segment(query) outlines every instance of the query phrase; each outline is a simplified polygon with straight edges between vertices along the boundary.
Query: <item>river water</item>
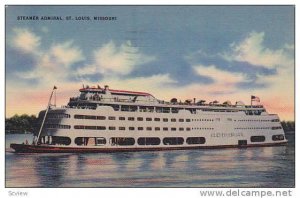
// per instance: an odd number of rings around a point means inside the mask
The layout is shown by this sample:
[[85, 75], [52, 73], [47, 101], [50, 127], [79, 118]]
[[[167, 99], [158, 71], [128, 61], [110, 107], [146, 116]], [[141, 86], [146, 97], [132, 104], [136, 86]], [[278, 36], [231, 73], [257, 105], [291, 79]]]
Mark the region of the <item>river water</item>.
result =
[[5, 168], [6, 187], [264, 187], [268, 188], [279, 187], [295, 187], [295, 147], [294, 132], [288, 132], [286, 135], [289, 142], [288, 146], [270, 147], [264, 147], [237, 149], [216, 149], [169, 151], [141, 152], [106, 153], [94, 154], [17, 154], [12, 152], [9, 148], [10, 142], [20, 143], [33, 138], [30, 134], [20, 135], [21, 134], [6, 135], [6, 155]]

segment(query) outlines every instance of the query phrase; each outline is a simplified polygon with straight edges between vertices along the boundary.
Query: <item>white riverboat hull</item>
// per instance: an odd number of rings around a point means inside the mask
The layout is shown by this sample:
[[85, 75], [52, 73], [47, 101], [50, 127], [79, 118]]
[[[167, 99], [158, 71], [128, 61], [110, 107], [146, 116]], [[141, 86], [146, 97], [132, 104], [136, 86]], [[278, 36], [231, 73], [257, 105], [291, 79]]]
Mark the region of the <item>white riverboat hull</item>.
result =
[[194, 104], [168, 103], [159, 101], [150, 94], [142, 92], [133, 92], [95, 88], [82, 88], [80, 97], [70, 99], [68, 106], [60, 108], [52, 107], [40, 112], [39, 118], [41, 127], [38, 133], [35, 145], [12, 144], [12, 148], [17, 152], [108, 152], [129, 151], [164, 150], [194, 149], [246, 147], [285, 145], [287, 141], [278, 115], [267, 113], [263, 106], [253, 106], [224, 104], [224, 105], [207, 104], [203, 105]]

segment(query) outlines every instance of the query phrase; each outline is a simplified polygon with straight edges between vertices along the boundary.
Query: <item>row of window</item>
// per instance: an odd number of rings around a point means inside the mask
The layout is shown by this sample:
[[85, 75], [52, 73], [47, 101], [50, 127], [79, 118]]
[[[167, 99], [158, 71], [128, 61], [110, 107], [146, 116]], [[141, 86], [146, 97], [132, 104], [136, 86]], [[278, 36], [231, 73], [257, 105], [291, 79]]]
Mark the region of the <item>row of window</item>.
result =
[[[161, 131], [159, 130], [166, 131], [178, 131], [176, 130], [182, 131], [187, 130], [185, 131], [189, 131], [192, 129], [189, 127], [185, 128], [181, 127], [178, 128], [174, 127], [168, 128], [170, 127], [161, 127], [163, 128], [157, 127], [145, 127], [145, 130], [150, 131], [154, 130], [157, 131]], [[80, 125], [76, 125], [75, 124], [74, 129], [79, 129], [96, 130], [105, 130], [108, 128], [105, 126], [92, 126]], [[118, 130], [126, 130], [126, 127], [120, 127], [110, 126], [109, 125], [108, 130], [116, 130], [118, 127]], [[128, 127], [128, 130], [132, 131], [136, 130], [140, 131], [144, 130], [144, 127]]]
[[[114, 110], [117, 111], [121, 110], [122, 111], [128, 111], [132, 112], [136, 111], [145, 112], [149, 112], [166, 113], [178, 113], [180, 109], [181, 111], [182, 109], [183, 108], [178, 108], [162, 107], [156, 107], [140, 106], [130, 106], [122, 105], [120, 109], [120, 107], [115, 107], [114, 105]], [[191, 109], [190, 111], [192, 111]]]
[[[105, 116], [101, 116], [85, 115], [79, 115], [77, 114], [73, 117], [76, 119], [83, 119], [102, 120], [106, 120], [106, 118]], [[49, 113], [47, 116], [47, 118], [54, 119], [65, 118], [69, 118], [71, 117], [70, 114], [60, 113]], [[256, 119], [252, 119], [248, 120], [249, 119], [245, 120], [235, 120], [233, 121], [242, 122], [278, 122], [281, 120], [277, 119], [267, 120]], [[197, 121], [211, 122], [215, 121], [214, 119], [187, 119], [185, 120], [181, 118], [177, 120], [179, 121], [177, 122], [182, 122], [187, 121], [185, 122]], [[151, 121], [153, 120], [158, 122], [162, 120], [163, 122], [167, 122], [169, 121], [168, 118], [151, 118], [147, 117], [149, 118], [145, 118], [146, 121]], [[116, 117], [112, 116], [109, 116], [107, 119], [110, 120], [116, 120]], [[143, 121], [144, 119], [143, 117], [137, 117], [136, 121]], [[128, 117], [129, 122], [130, 121], [134, 121], [136, 119], [133, 117]], [[175, 118], [171, 118], [170, 121], [172, 122], [176, 122], [176, 120]], [[119, 117], [119, 120], [126, 120], [126, 118], [124, 117]], [[228, 121], [232, 121], [232, 118], [227, 118]], [[216, 121], [220, 121], [220, 118], [216, 118], [216, 120]]]
[[[127, 120], [130, 121], [135, 121], [135, 118], [138, 121], [155, 121], [160, 122], [158, 121], [168, 122], [169, 120], [168, 118], [157, 118], [145, 117], [147, 118], [140, 117], [134, 118], [136, 117], [128, 117]], [[82, 115], [77, 115], [77, 114], [73, 117], [76, 119], [85, 119], [102, 120], [106, 120], [106, 117], [104, 116], [100, 116]], [[178, 119], [178, 122], [191, 122], [191, 119], [183, 119], [182, 118]], [[116, 120], [116, 117], [114, 116], [108, 116], [107, 119], [110, 120]], [[176, 122], [177, 120], [176, 118], [171, 118], [170, 121], [172, 122]], [[126, 120], [126, 117], [119, 117], [118, 120]]]
[[76, 115], [78, 114], [74, 115], [74, 118], [77, 119], [89, 119], [100, 120], [104, 120], [107, 118], [104, 116], [99, 116], [85, 115]]
[[[105, 130], [108, 128], [105, 126], [99, 126], [79, 125], [74, 125], [74, 129], [96, 130]], [[280, 126], [276, 127], [238, 127], [234, 129], [239, 130], [259, 130], [270, 129], [274, 130], [281, 129], [283, 128]], [[69, 125], [51, 124], [47, 124], [46, 123], [45, 128], [52, 129], [69, 129], [72, 127]], [[162, 130], [163, 131], [169, 131], [169, 127], [161, 127], [163, 128], [157, 127], [145, 127], [145, 128], [147, 131], [151, 131], [153, 130], [158, 131]], [[190, 127], [182, 128], [184, 127], [180, 127], [177, 129], [176, 127], [172, 127], [171, 126], [170, 131], [185, 131], [183, 130], [190, 131], [192, 129], [191, 128]], [[144, 128], [144, 127], [128, 127], [128, 130], [132, 131], [135, 130], [141, 131], [145, 129]], [[214, 130], [214, 128], [210, 127], [201, 128], [197, 127], [193, 127], [192, 130]], [[114, 126], [110, 126], [109, 125], [108, 130], [115, 130], [118, 128]], [[118, 127], [119, 130], [126, 130], [126, 127]]]
[[213, 122], [215, 120], [213, 119], [192, 119], [192, 121], [206, 121]]
[[196, 130], [213, 130], [215, 129], [210, 127], [206, 128], [200, 128], [196, 127], [191, 129]]
[[[98, 126], [78, 125], [74, 125], [74, 129], [96, 130], [105, 130], [108, 128], [105, 126]], [[276, 127], [238, 127], [233, 129], [242, 130], [257, 130], [270, 129], [274, 130], [281, 129], [283, 128], [280, 126]], [[46, 123], [45, 128], [52, 129], [70, 129], [71, 127], [70, 125], [52, 124], [47, 124]], [[149, 131], [153, 131], [151, 130], [157, 131], [161, 131], [159, 130], [165, 131], [169, 131], [169, 128], [167, 127], [161, 127], [163, 128], [157, 127], [145, 127], [146, 130]], [[170, 131], [185, 131], [183, 130], [190, 131], [192, 129], [191, 128], [190, 127], [182, 128], [184, 127], [180, 127], [177, 129], [176, 127], [172, 127], [171, 126]], [[130, 131], [139, 130], [137, 131], [142, 131], [144, 130], [144, 127], [128, 127], [128, 130]], [[201, 128], [199, 127], [193, 127], [192, 130], [214, 130], [214, 128], [210, 127]], [[110, 126], [109, 125], [108, 130], [115, 130], [118, 128], [114, 126]], [[126, 127], [118, 127], [119, 130], [124, 131], [126, 130]]]
[[[85, 119], [102, 120], [106, 120], [106, 117], [107, 116], [103, 116], [85, 115], [79, 115], [78, 114], [74, 115], [75, 120], [76, 119]], [[278, 122], [281, 120], [277, 119], [268, 120], [254, 119], [247, 119], [245, 120], [235, 120], [233, 121], [244, 122]], [[49, 113], [47, 116], [47, 118], [70, 118], [70, 114], [58, 113]], [[184, 119], [180, 118], [179, 120], [178, 118], [178, 122], [183, 122], [200, 121], [211, 122], [215, 121], [214, 119]], [[146, 117], [145, 120], [148, 121], [160, 121], [167, 122], [170, 120], [167, 118], [154, 118]], [[116, 120], [116, 117], [112, 116], [109, 116], [107, 119], [110, 120]], [[130, 121], [135, 121], [135, 117], [128, 117], [127, 119]], [[136, 120], [139, 121], [144, 121], [144, 118], [142, 117], [137, 117]], [[176, 120], [175, 118], [171, 118], [170, 121], [172, 122], [176, 122]], [[119, 117], [119, 120], [126, 120], [126, 118], [124, 117]], [[228, 121], [232, 121], [232, 118], [227, 118]], [[216, 121], [220, 121], [220, 118], [216, 118], [216, 120]]]
[[[265, 136], [251, 136], [250, 140], [252, 141], [250, 142], [264, 142], [265, 140]], [[280, 135], [273, 135], [272, 138], [273, 141], [280, 141], [285, 139], [285, 138], [283, 134], [278, 134]]]
[[204, 109], [201, 111], [207, 111], [220, 112], [238, 112], [238, 110], [226, 110], [212, 109]]
[[281, 129], [283, 128], [280, 126], [277, 127], [272, 127], [272, 130]]
[[64, 118], [70, 118], [71, 117], [70, 114], [58, 113], [48, 113], [47, 116], [47, 118], [53, 119]]
[[249, 110], [247, 111], [248, 110], [244, 111], [246, 115], [261, 115], [262, 112], [264, 112], [264, 110]]
[[252, 119], [248, 120], [249, 119], [245, 120], [235, 120], [233, 121], [244, 122], [278, 122], [281, 120], [277, 119], [267, 120], [256, 119]]
[[54, 124], [45, 124], [45, 128], [52, 129], [69, 129], [72, 127], [70, 125], [66, 125]]
[[[107, 142], [105, 137], [78, 137], [76, 138], [75, 139], [75, 144], [80, 145], [78, 146], [85, 145], [83, 146], [92, 145], [106, 145]], [[114, 146], [118, 145], [123, 146], [130, 146], [134, 145], [136, 142], [135, 138], [129, 137], [113, 137], [109, 139], [109, 141], [110, 145]], [[140, 145], [160, 145], [162, 140], [158, 137], [141, 137], [137, 139], [137, 144]], [[184, 138], [182, 137], [164, 137], [162, 141], [163, 145], [183, 145], [184, 143]], [[205, 144], [206, 141], [204, 137], [190, 137], [186, 138], [186, 143], [190, 145], [201, 144]]]
[[251, 130], [267, 129], [271, 129], [274, 130], [278, 129], [282, 129], [282, 127], [278, 126], [280, 127], [238, 127], [234, 129], [246, 130], [251, 129], [249, 130], [253, 129]]
[[[78, 114], [74, 115], [75, 120], [76, 119], [85, 119], [102, 120], [106, 120], [106, 118], [105, 116], [101, 116], [85, 115], [79, 115]], [[215, 120], [213, 119], [184, 119], [180, 118], [179, 120], [178, 118], [178, 122], [182, 122], [187, 121], [185, 122], [198, 121], [212, 122]], [[167, 122], [170, 120], [167, 118], [156, 118], [146, 117], [145, 120], [148, 121], [160, 121]], [[49, 118], [61, 118], [63, 117], [68, 118], [66, 117], [70, 118], [70, 115], [68, 114], [54, 114], [50, 115], [49, 113]], [[116, 117], [114, 116], [109, 116], [107, 119], [110, 120], [116, 120]], [[135, 121], [135, 117], [128, 117], [127, 119], [130, 121]], [[137, 117], [136, 120], [139, 121], [144, 121], [144, 118], [142, 117]], [[176, 118], [171, 118], [170, 121], [172, 122], [176, 122]], [[240, 121], [261, 121], [259, 120], [237, 120]], [[124, 117], [119, 117], [119, 120], [126, 120], [126, 118]], [[232, 118], [228, 118], [227, 120], [232, 121]], [[217, 121], [220, 121], [220, 118], [218, 118]], [[235, 119], [234, 121], [236, 121]], [[56, 115], [58, 116], [55, 116]]]
[[[90, 145], [88, 146], [97, 145], [101, 146], [107, 144], [106, 138], [102, 137], [78, 137], [73, 141], [79, 146], [85, 146]], [[69, 137], [59, 136], [43, 136], [39, 141], [44, 144], [59, 145], [71, 145], [71, 140]], [[135, 144], [135, 139], [131, 137], [113, 137], [109, 139], [109, 144], [113, 146], [118, 146], [116, 145], [125, 146], [131, 146]], [[140, 137], [136, 140], [138, 145], [160, 145], [162, 140], [158, 137]], [[163, 145], [184, 145], [184, 137], [165, 137], [162, 141]], [[205, 137], [187, 137], [186, 140], [186, 144], [191, 145], [205, 144], [206, 140]], [[250, 139], [251, 142], [264, 142], [266, 138], [263, 136], [251, 136]], [[278, 135], [273, 135], [272, 138], [273, 141], [281, 141], [285, 139], [283, 133]], [[242, 141], [244, 140], [239, 140]]]
[[[255, 110], [250, 110], [228, 109], [224, 109], [204, 108], [188, 108], [168, 107], [147, 106], [122, 105], [115, 104], [89, 103], [79, 103], [75, 100], [69, 100], [71, 101], [67, 104], [71, 107], [78, 107], [82, 108], [95, 109], [99, 106], [108, 106], [113, 107], [114, 111], [135, 112], [146, 112], [167, 113], [177, 113], [181, 110], [185, 110], [191, 112], [191, 114], [196, 114], [196, 111], [215, 112], [245, 112], [246, 115], [261, 115], [262, 112], [265, 112], [265, 109]], [[113, 101], [120, 101], [125, 102], [126, 100], [122, 101], [124, 100], [118, 99], [120, 100], [113, 99]], [[85, 98], [80, 98], [83, 99], [87, 99]], [[258, 107], [261, 108], [263, 107]]]

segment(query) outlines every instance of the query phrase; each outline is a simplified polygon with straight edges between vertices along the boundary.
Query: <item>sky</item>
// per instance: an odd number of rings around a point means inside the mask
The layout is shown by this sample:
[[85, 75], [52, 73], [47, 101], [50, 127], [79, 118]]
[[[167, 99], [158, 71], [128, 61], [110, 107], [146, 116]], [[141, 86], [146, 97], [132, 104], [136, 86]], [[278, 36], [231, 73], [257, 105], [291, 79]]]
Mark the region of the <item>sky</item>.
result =
[[[7, 6], [5, 11], [6, 17], [5, 39], [6, 43], [6, 65], [5, 69], [6, 83], [6, 117], [24, 113], [37, 115], [40, 110], [45, 109], [53, 86], [57, 86], [57, 105], [66, 105], [70, 97], [77, 96], [82, 85], [108, 85], [113, 89], [119, 89], [148, 92], [157, 98], [168, 101], [174, 97], [183, 101], [187, 99], [203, 99], [208, 102], [216, 100], [221, 103], [228, 100], [234, 103], [239, 100], [249, 105], [251, 94], [258, 97], [269, 113], [279, 114], [281, 120], [294, 120], [294, 55], [295, 19], [294, 6]], [[112, 16], [116, 20], [94, 20], [94, 17]], [[42, 17], [59, 16], [64, 20], [42, 20]], [[39, 20], [26, 20], [27, 16], [36, 16]], [[81, 18], [90, 20], [79, 20]]]

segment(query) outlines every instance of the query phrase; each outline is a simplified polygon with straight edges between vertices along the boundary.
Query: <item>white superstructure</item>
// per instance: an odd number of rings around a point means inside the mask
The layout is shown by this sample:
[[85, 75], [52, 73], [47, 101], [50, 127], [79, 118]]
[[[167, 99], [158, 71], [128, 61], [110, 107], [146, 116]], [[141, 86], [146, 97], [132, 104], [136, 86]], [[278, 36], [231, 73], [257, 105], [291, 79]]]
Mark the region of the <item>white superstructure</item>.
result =
[[[103, 87], [87, 87], [80, 89], [80, 96], [71, 98], [67, 106], [61, 108], [51, 107], [48, 112], [40, 135], [39, 142], [42, 145], [64, 148], [85, 149], [91, 149], [92, 151], [149, 150], [227, 147], [281, 145], [287, 142], [278, 115], [267, 113], [264, 107], [260, 105], [244, 105], [241, 101], [232, 106], [229, 101], [222, 104], [215, 102], [206, 105], [204, 100], [196, 103], [195, 100], [188, 100], [183, 103], [178, 101], [174, 98], [169, 102], [158, 100], [149, 93], [118, 90], [111, 89], [107, 86]], [[41, 124], [45, 111], [41, 111], [39, 116]]]

